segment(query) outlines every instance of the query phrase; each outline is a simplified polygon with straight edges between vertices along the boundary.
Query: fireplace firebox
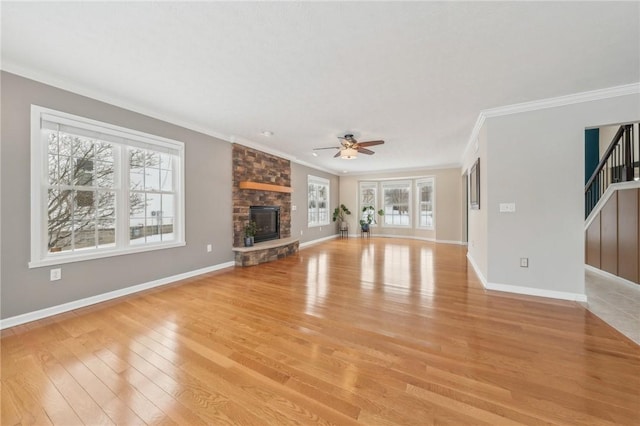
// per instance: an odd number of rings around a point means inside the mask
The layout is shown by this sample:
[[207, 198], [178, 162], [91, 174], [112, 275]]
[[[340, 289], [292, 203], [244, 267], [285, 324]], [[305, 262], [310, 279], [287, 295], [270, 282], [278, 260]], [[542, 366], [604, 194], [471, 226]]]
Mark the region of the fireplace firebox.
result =
[[250, 220], [255, 222], [257, 226], [257, 230], [254, 238], [255, 242], [265, 241], [279, 239], [280, 237], [280, 207], [274, 206], [250, 206]]

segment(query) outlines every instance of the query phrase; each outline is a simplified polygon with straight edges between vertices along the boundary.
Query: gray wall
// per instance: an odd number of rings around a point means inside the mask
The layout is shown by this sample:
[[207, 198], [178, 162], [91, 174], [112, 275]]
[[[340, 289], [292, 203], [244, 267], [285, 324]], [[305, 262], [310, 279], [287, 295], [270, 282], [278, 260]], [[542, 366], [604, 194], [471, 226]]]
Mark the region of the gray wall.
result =
[[[1, 79], [1, 189], [2, 198], [1, 211], [2, 240], [1, 245], [1, 318], [6, 318], [175, 275], [232, 261], [231, 144], [212, 137], [11, 74], [2, 72]], [[27, 265], [30, 253], [30, 104], [37, 105], [184, 142], [186, 155], [186, 246], [182, 247], [80, 262], [62, 265], [62, 280], [53, 282], [49, 280], [49, 267], [29, 269]], [[207, 243], [214, 245], [211, 253], [206, 252]]]
[[332, 236], [337, 233], [337, 226], [333, 221], [328, 226], [314, 227], [308, 227], [307, 206], [307, 179], [309, 175], [325, 178], [330, 181], [330, 207], [331, 213], [338, 204], [340, 197], [339, 183], [340, 179], [338, 176], [296, 163], [291, 162], [291, 185], [293, 189], [292, 200], [292, 206], [296, 206], [296, 210], [292, 212], [291, 233], [291, 237], [300, 239], [300, 243], [308, 242]]
[[[482, 195], [481, 212], [470, 212], [469, 229], [470, 252], [489, 283], [584, 295], [584, 129], [614, 123], [633, 121], [640, 117], [640, 95], [628, 95], [613, 98], [489, 118], [485, 121], [480, 137]], [[516, 212], [512, 214], [499, 213], [499, 203], [516, 202]], [[529, 268], [519, 268], [519, 257], [529, 257]], [[479, 153], [467, 155], [464, 162], [467, 167]], [[486, 264], [480, 252], [486, 246]], [[472, 240], [476, 248], [472, 251]]]

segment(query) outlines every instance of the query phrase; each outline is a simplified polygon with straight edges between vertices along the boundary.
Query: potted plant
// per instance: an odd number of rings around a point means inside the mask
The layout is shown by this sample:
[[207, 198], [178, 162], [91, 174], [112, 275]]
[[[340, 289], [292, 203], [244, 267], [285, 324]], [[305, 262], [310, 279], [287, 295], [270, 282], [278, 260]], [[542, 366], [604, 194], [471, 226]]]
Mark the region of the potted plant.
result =
[[365, 206], [362, 210], [363, 213], [362, 218], [360, 221], [361, 229], [366, 232], [369, 231], [370, 225], [373, 223], [377, 223], [375, 219], [376, 213], [381, 216], [385, 215], [383, 209], [378, 210], [377, 213], [373, 206]]
[[254, 238], [257, 230], [257, 226], [256, 222], [252, 221], [250, 221], [245, 225], [244, 230], [244, 243], [245, 247], [250, 247], [254, 245]]
[[341, 206], [335, 208], [333, 214], [333, 220], [334, 222], [338, 221], [339, 223], [340, 230], [344, 230], [348, 228], [348, 224], [346, 221], [346, 215], [351, 215], [350, 210], [343, 204], [339, 205]]

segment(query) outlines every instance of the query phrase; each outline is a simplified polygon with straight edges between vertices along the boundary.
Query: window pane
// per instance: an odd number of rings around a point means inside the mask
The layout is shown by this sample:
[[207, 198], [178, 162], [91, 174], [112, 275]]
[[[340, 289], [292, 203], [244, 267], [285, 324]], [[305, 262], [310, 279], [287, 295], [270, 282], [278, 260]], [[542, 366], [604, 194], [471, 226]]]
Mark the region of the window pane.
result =
[[162, 212], [162, 216], [166, 218], [170, 217], [174, 217], [174, 204], [175, 196], [171, 194], [163, 194], [161, 197]]
[[418, 182], [418, 204], [419, 226], [429, 228], [433, 227], [433, 180], [429, 180]]
[[131, 193], [129, 198], [129, 202], [130, 218], [145, 218], [145, 206], [146, 206], [144, 193]]
[[162, 220], [162, 241], [170, 241], [175, 239], [174, 234], [174, 219], [172, 218], [163, 217]]
[[44, 136], [47, 139], [48, 143], [48, 148], [49, 154], [56, 155], [58, 154], [59, 147], [58, 146], [58, 137], [57, 132], [45, 131]]
[[145, 175], [144, 179], [145, 185], [145, 190], [150, 191], [160, 191], [160, 170], [156, 168], [149, 167], [145, 167]]
[[57, 168], [56, 175], [57, 181], [52, 183], [52, 185], [70, 185], [72, 181], [73, 170], [74, 168], [73, 159], [70, 157], [61, 155], [57, 157]]
[[151, 217], [162, 216], [161, 201], [161, 195], [159, 194], [146, 193], [146, 216]]
[[145, 154], [143, 150], [139, 149], [130, 149], [129, 152], [129, 164], [131, 168], [142, 168], [144, 165]]
[[115, 219], [116, 215], [115, 202], [116, 196], [115, 192], [109, 191], [103, 191], [98, 193], [97, 214], [98, 219]]
[[96, 180], [97, 186], [105, 188], [112, 188], [114, 185], [115, 172], [114, 169], [114, 162], [97, 161], [96, 164]]
[[[99, 123], [60, 112], [55, 112], [35, 106], [33, 110], [38, 110], [38, 117], [33, 116], [32, 124], [40, 126], [39, 138], [31, 141], [32, 162], [46, 162], [46, 168], [31, 168], [32, 181], [43, 183], [32, 196], [43, 201], [34, 207], [39, 216], [31, 221], [32, 262], [39, 267], [41, 262], [50, 263], [47, 255], [43, 257], [44, 248], [53, 255], [57, 252], [90, 252], [94, 249], [111, 246], [118, 251], [128, 252], [127, 240], [133, 244], [157, 241], [184, 241], [178, 232], [183, 229], [184, 219], [175, 213], [182, 211], [183, 196], [174, 189], [176, 179], [183, 177], [182, 162], [183, 144], [177, 141], [159, 140], [155, 137], [104, 123]], [[121, 235], [121, 228], [129, 228], [129, 237], [119, 242], [116, 235]], [[129, 212], [120, 217], [118, 210], [121, 205], [128, 205]], [[75, 261], [76, 257], [67, 255], [61, 262]], [[121, 187], [128, 179], [129, 185]], [[42, 226], [46, 219], [47, 229]], [[164, 153], [155, 151], [156, 147]]]
[[386, 225], [401, 226], [410, 226], [409, 206], [410, 188], [410, 183], [396, 183], [383, 186], [384, 208], [384, 220]]
[[51, 188], [48, 192], [48, 245], [49, 251], [55, 252], [56, 251], [67, 250], [71, 248], [71, 240], [72, 208], [71, 204], [72, 200], [72, 191], [66, 190], [62, 191]]
[[115, 244], [115, 219], [102, 219], [98, 221], [98, 246], [103, 247], [110, 246]]
[[161, 170], [160, 173], [160, 189], [163, 191], [173, 191], [172, 172], [171, 170]]
[[131, 245], [132, 244], [137, 244], [144, 243], [145, 241], [144, 218], [138, 219], [135, 218], [130, 220], [129, 235]]
[[85, 158], [78, 158], [75, 160], [74, 179], [74, 185], [81, 186], [93, 186], [93, 179], [94, 163], [92, 160]]
[[94, 220], [82, 220], [74, 223], [74, 249], [79, 249], [91, 247], [96, 247], [96, 230], [95, 226], [96, 224]]

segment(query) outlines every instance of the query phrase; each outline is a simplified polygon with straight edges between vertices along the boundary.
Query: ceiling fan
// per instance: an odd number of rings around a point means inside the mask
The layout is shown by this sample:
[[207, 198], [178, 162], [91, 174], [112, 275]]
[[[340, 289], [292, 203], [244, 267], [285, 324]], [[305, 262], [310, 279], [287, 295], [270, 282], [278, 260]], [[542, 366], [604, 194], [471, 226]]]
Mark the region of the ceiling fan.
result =
[[314, 148], [314, 151], [318, 150], [333, 149], [339, 149], [339, 152], [334, 155], [334, 158], [340, 157], [344, 159], [355, 159], [358, 153], [369, 155], [375, 154], [374, 152], [366, 148], [367, 147], [384, 144], [383, 140], [368, 141], [364, 142], [359, 142], [354, 138], [353, 134], [345, 134], [345, 137], [339, 137], [340, 141], [340, 146], [318, 148]]

